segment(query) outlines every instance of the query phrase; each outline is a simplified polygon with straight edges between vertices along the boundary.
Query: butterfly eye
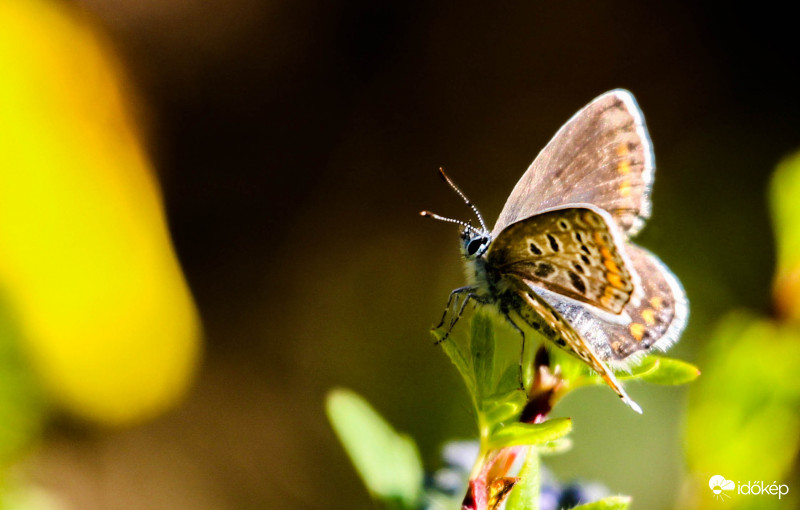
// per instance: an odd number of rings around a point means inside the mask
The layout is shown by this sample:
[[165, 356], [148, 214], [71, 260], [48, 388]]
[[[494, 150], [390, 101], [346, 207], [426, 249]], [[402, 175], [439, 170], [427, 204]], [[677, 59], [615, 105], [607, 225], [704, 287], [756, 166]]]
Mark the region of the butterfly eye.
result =
[[482, 248], [486, 241], [486, 238], [477, 238], [473, 239], [468, 243], [466, 251], [467, 251], [467, 255], [471, 256], [474, 255]]

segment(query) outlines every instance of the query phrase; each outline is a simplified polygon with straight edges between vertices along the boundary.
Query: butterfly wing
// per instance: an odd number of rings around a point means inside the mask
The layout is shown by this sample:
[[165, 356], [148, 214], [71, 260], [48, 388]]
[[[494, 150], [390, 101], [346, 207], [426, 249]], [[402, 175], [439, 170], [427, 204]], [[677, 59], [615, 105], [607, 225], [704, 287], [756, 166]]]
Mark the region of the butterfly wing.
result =
[[498, 273], [513, 275], [556, 293], [561, 294], [616, 314], [620, 313], [629, 301], [638, 279], [630, 270], [630, 265], [621, 247], [625, 242], [608, 213], [592, 205], [581, 204], [576, 206], [549, 211], [529, 217], [508, 226], [492, 242], [487, 253], [487, 266]]
[[605, 362], [598, 357], [593, 348], [576, 330], [531, 287], [525, 290], [520, 290], [512, 294], [510, 307], [522, 321], [535, 329], [540, 331], [557, 345], [581, 359], [593, 370], [617, 393], [620, 398], [636, 412], [642, 414], [641, 408], [631, 399]]
[[660, 260], [643, 248], [629, 244], [626, 250], [634, 271], [641, 276], [641, 282], [620, 315], [613, 315], [539, 287], [535, 282], [528, 282], [530, 287], [563, 317], [592, 347], [599, 359], [616, 367], [623, 367], [639, 357], [655, 349], [663, 351], [677, 341], [686, 324], [688, 317], [688, 303], [683, 289], [678, 280]]
[[506, 203], [493, 230], [495, 237], [505, 228], [515, 222], [545, 210], [575, 203], [593, 204], [609, 212], [623, 232], [631, 236], [640, 230], [651, 211], [650, 192], [654, 174], [652, 147], [642, 114], [632, 95], [627, 90], [617, 89], [601, 95], [573, 116], [558, 132], [536, 158], [516, 185]]

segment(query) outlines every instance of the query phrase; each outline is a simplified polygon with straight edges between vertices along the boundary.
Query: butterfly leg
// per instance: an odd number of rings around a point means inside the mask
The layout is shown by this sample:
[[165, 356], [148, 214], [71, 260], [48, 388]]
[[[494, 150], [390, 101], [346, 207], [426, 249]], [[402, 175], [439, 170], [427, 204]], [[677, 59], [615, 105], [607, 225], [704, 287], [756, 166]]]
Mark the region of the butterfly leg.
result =
[[521, 338], [521, 345], [518, 376], [519, 378], [520, 389], [525, 390], [524, 377], [524, 358], [526, 343], [526, 338], [524, 332], [511, 318], [507, 310], [503, 310], [503, 314], [506, 319], [511, 326], [520, 334]]
[[465, 286], [453, 290], [450, 294], [444, 311], [441, 319], [437, 326], [432, 329], [437, 329], [441, 328], [444, 324], [453, 304], [455, 299], [456, 303], [460, 294], [474, 292], [477, 288], [470, 286]]
[[479, 296], [472, 292], [470, 292], [465, 295], [460, 307], [458, 307], [458, 312], [454, 314], [448, 326], [447, 330], [445, 334], [441, 339], [436, 342], [436, 346], [447, 339], [456, 324], [460, 319], [465, 311], [466, 307], [470, 300], [474, 300], [477, 302], [483, 302]]
[[[483, 297], [474, 292], [475, 288], [473, 287], [465, 287], [460, 289], [456, 289], [457, 293], [456, 298], [453, 302], [452, 310], [454, 312], [444, 336], [435, 343], [437, 345], [441, 343], [447, 339], [456, 324], [460, 319], [462, 317], [468, 303], [472, 300], [482, 304], [488, 303], [488, 301]], [[459, 296], [464, 294], [464, 298], [459, 307], [457, 296]], [[446, 316], [450, 309], [449, 305], [445, 312]], [[456, 307], [458, 311], [455, 313]], [[442, 325], [444, 322], [443, 318]], [[441, 325], [436, 328], [438, 329]]]
[[[589, 367], [600, 375], [603, 379], [618, 395], [624, 402], [636, 412], [641, 414], [642, 410], [628, 395], [613, 373], [603, 361], [599, 359], [590, 346], [558, 312], [544, 302], [536, 293], [521, 290], [517, 293], [534, 313], [544, 320], [546, 327], [544, 332], [549, 338], [560, 346], [570, 351], [586, 363]], [[530, 323], [534, 319], [527, 317], [527, 311], [523, 308], [519, 314], [525, 321]]]

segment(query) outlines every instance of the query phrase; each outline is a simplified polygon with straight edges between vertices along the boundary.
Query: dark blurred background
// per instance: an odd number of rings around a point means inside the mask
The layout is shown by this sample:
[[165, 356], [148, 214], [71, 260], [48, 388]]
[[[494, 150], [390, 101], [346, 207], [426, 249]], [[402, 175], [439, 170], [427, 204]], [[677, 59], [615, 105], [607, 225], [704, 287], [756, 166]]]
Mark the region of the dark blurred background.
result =
[[[110, 508], [140, 509], [372, 508], [370, 501], [324, 418], [325, 391], [341, 385], [363, 394], [396, 427], [417, 439], [428, 467], [434, 468], [442, 441], [475, 436], [467, 396], [449, 360], [431, 344], [428, 329], [438, 318], [449, 290], [463, 284], [454, 228], [419, 219], [421, 208], [467, 219], [469, 212], [435, 175], [442, 165], [492, 222], [518, 177], [563, 122], [594, 97], [617, 86], [632, 90], [645, 115], [657, 156], [653, 216], [637, 241], [660, 255], [684, 283], [692, 305], [689, 329], [671, 355], [694, 362], [711, 326], [725, 310], [739, 305], [768, 313], [774, 252], [764, 188], [775, 163], [800, 147], [800, 109], [795, 18], [777, 3], [743, 4], [682, 1], [514, 2], [492, 8], [488, 2], [266, 2], [253, 0], [115, 1], [81, 0], [73, 5], [88, 12], [110, 39], [124, 65], [162, 188], [172, 238], [205, 326], [206, 355], [195, 385], [182, 405], [150, 423], [132, 429], [87, 431], [71, 426], [51, 427], [45, 446], [31, 462], [40, 483], [81, 509]], [[673, 508], [683, 470], [680, 429], [686, 390], [632, 385], [629, 393], [646, 409], [643, 417], [630, 413], [606, 387], [571, 394], [556, 413], [575, 417], [574, 450], [547, 462], [560, 478], [599, 479], [613, 491], [634, 495], [637, 508]]]

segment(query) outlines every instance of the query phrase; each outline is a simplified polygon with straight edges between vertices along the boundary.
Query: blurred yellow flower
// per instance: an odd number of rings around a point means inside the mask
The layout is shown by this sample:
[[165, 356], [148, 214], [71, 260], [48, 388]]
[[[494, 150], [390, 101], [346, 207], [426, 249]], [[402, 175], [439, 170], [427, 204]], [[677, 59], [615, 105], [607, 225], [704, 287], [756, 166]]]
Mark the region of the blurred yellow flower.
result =
[[84, 16], [64, 3], [41, 0], [5, 0], [0, 3], [0, 133], [0, 287], [23, 329], [25, 349], [46, 390], [58, 404], [75, 415], [105, 424], [125, 424], [142, 420], [168, 407], [187, 389], [200, 352], [198, 316], [170, 242], [157, 184], [136, 129], [115, 60]]
[[770, 203], [777, 247], [777, 268], [773, 284], [773, 294], [776, 311], [780, 317], [795, 322], [800, 322], [800, 153], [785, 158], [778, 166], [772, 178], [770, 189]]

